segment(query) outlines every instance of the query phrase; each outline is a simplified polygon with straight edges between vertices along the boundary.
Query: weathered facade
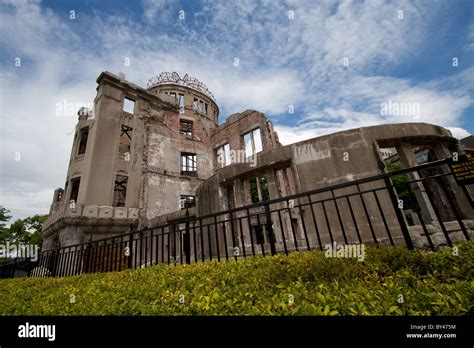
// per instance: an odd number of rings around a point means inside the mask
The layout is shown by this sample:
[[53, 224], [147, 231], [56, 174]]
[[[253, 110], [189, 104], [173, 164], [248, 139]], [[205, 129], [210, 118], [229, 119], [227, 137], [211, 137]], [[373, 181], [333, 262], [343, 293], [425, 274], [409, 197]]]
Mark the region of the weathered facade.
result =
[[[270, 122], [261, 113], [250, 111], [232, 116], [223, 126], [218, 127], [219, 109], [212, 94], [203, 83], [187, 76], [181, 78], [176, 74], [164, 73], [150, 81], [147, 89], [135, 85], [118, 76], [105, 72], [98, 77], [97, 95], [94, 101], [94, 111], [80, 109], [65, 186], [55, 191], [49, 217], [43, 227], [44, 241], [43, 249], [71, 245], [123, 233], [133, 226], [143, 226], [159, 221], [161, 216], [180, 216], [180, 209], [193, 208], [196, 188], [213, 174], [220, 165], [218, 153], [225, 133], [237, 131], [252, 132], [259, 128], [264, 151], [280, 145]], [[234, 138], [231, 146], [244, 148], [244, 144], [238, 145]]]
[[[55, 191], [50, 216], [44, 226], [44, 249], [77, 244], [126, 232], [131, 228], [152, 227], [183, 219], [185, 210], [198, 217], [381, 174], [387, 171], [387, 158], [396, 154], [398, 162], [408, 168], [419, 164], [418, 153], [429, 161], [451, 157], [452, 152], [463, 153], [459, 144], [445, 128], [425, 123], [392, 124], [354, 129], [315, 138], [285, 146], [281, 145], [270, 121], [261, 113], [251, 110], [229, 116], [225, 122], [218, 126], [219, 109], [211, 92], [197, 79], [164, 73], [151, 81], [146, 89], [127, 82], [124, 78], [105, 72], [99, 75], [94, 114], [80, 111], [65, 187]], [[378, 240], [385, 243], [387, 226], [395, 226], [391, 234], [395, 240], [403, 238], [393, 200], [386, 188], [373, 199], [353, 200], [350, 208], [342, 200], [309, 209], [303, 198], [289, 202], [282, 201], [266, 208], [262, 206], [236, 212], [230, 227], [234, 247], [249, 249], [255, 243], [267, 249], [271, 231], [277, 251], [303, 244], [306, 231], [318, 230], [309, 237], [309, 244], [316, 245], [330, 242], [330, 229], [335, 229], [335, 238], [343, 235], [348, 242]], [[474, 219], [473, 208], [450, 176], [443, 187], [427, 187], [420, 182], [411, 185], [425, 223], [436, 226], [440, 219], [434, 212], [427, 193], [441, 202], [445, 202], [447, 193], [456, 203], [456, 214], [469, 221]], [[365, 184], [326, 191], [312, 196], [316, 202], [357, 192], [362, 198], [361, 190], [374, 190], [385, 182], [372, 181]], [[205, 240], [203, 234], [194, 234], [197, 245], [202, 245], [200, 256], [212, 256], [223, 241]], [[440, 204], [443, 221], [455, 220], [451, 211]], [[171, 242], [169, 233], [166, 245], [160, 246], [167, 251]], [[237, 225], [246, 215], [247, 223], [242, 226]], [[417, 172], [409, 174], [411, 180], [417, 180]], [[316, 226], [316, 221], [326, 221], [322, 226]], [[221, 244], [221, 252], [231, 244]]]

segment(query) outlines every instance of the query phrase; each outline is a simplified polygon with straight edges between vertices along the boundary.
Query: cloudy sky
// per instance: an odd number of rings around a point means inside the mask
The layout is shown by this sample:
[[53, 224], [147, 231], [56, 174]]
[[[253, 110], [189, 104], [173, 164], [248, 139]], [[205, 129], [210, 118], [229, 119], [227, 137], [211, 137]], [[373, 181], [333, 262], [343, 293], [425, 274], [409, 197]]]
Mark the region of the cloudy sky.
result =
[[[379, 0], [357, 1], [226, 1], [115, 1], [110, 0], [62, 1], [44, 1], [0, 0], [0, 141], [1, 151], [0, 174], [0, 204], [11, 210], [15, 219], [39, 213], [48, 213], [54, 188], [63, 187], [77, 118], [75, 106], [90, 105], [95, 95], [96, 79], [101, 71], [124, 72], [129, 81], [145, 87], [149, 78], [163, 71], [176, 71], [182, 76], [187, 73], [205, 82], [214, 94], [221, 109], [220, 123], [233, 113], [254, 109], [264, 112], [273, 122], [284, 144], [340, 130], [383, 123], [410, 122], [429, 122], [448, 127], [458, 138], [474, 133], [474, 2], [470, 0], [436, 1], [387, 1]], [[382, 106], [390, 102], [416, 106], [411, 113], [384, 112]]]

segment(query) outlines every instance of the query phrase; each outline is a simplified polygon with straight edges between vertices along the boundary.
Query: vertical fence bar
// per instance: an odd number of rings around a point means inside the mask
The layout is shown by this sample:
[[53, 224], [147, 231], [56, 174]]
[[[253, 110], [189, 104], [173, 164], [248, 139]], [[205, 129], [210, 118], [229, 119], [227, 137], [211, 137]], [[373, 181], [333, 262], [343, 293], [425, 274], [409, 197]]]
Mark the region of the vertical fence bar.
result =
[[222, 224], [223, 229], [224, 243], [224, 248], [226, 260], [228, 260], [228, 249], [226, 232], [226, 227], [225, 225], [226, 221], [223, 221]]
[[301, 204], [298, 205], [299, 211], [299, 213], [301, 217], [302, 226], [303, 228], [303, 232], [304, 234], [307, 247], [307, 250], [310, 251], [311, 249], [307, 233], [306, 226], [304, 219], [304, 214], [302, 209]]
[[180, 261], [182, 265], [183, 263], [183, 245], [184, 235], [185, 231], [182, 231], [179, 227], [178, 233], [179, 231], [179, 245]]
[[[260, 230], [261, 228], [262, 233], [262, 237], [264, 238], [263, 227], [260, 223], [259, 213], [257, 212], [256, 216], [257, 218], [257, 225]], [[264, 239], [260, 244], [262, 252], [262, 254], [265, 258], [264, 241]], [[257, 243], [259, 242], [257, 241], [256, 241]]]
[[243, 233], [242, 218], [240, 217], [238, 218], [239, 222], [239, 227], [241, 239], [241, 243], [243, 251], [244, 257], [245, 259], [246, 257], [245, 242]]
[[284, 247], [285, 255], [288, 255], [288, 250], [286, 242], [286, 236], [285, 234], [284, 227], [281, 216], [281, 209], [279, 209], [277, 210], [279, 221], [281, 234], [282, 236], [282, 240]]
[[247, 219], [251, 244], [252, 255], [255, 256], [254, 244], [253, 239], [253, 235], [251, 226], [250, 213], [249, 209], [248, 208], [246, 209], [247, 215]]
[[130, 228], [130, 230], [128, 236], [129, 236], [128, 247], [129, 248], [127, 264], [128, 269], [131, 269], [133, 261], [132, 262], [133, 244], [133, 226], [131, 223]]
[[290, 221], [290, 224], [294, 241], [295, 250], [298, 251], [298, 245], [296, 232], [294, 227], [292, 214], [289, 202], [289, 200], [286, 200], [288, 213]]
[[235, 230], [233, 213], [230, 213], [230, 223], [231, 227], [232, 243], [232, 253], [234, 257], [235, 261], [237, 261], [237, 255], [235, 252], [235, 248], [237, 247], [236, 243], [236, 239], [239, 239]]
[[[176, 224], [173, 223], [173, 227], [172, 231], [173, 235], [173, 263], [176, 267], [176, 260], [177, 256], [176, 247], [176, 232], [177, 234], [176, 226], [177, 228]], [[179, 230], [179, 225], [178, 227], [178, 232]]]
[[214, 216], [214, 224], [216, 239], [216, 244], [217, 258], [219, 262], [220, 260], [220, 255], [219, 244], [218, 229], [217, 218], [215, 214]]
[[[151, 233], [150, 231], [146, 231], [145, 238], [145, 258], [144, 256], [145, 267], [147, 267], [148, 261], [148, 233], [152, 234]], [[150, 263], [151, 265], [151, 262]]]
[[165, 263], [164, 256], [165, 252], [164, 243], [164, 227], [162, 227], [161, 230], [161, 261], [162, 264]]
[[318, 241], [320, 250], [323, 250], [323, 248], [319, 231], [317, 223], [317, 221], [314, 210], [313, 203], [311, 199], [311, 195], [307, 195], [308, 200], [311, 210], [313, 222], [315, 227], [315, 231]]
[[154, 234], [155, 240], [155, 252], [154, 261], [156, 265], [159, 264], [159, 234]]
[[398, 206], [398, 201], [395, 189], [392, 183], [390, 178], [388, 176], [384, 178], [387, 189], [394, 209], [399, 223], [399, 225], [402, 231], [407, 248], [410, 250], [414, 249], [414, 245], [410, 236], [408, 228], [404, 218], [402, 210]]
[[394, 244], [394, 242], [392, 238], [391, 233], [390, 231], [384, 215], [382, 209], [377, 193], [377, 190], [374, 190], [373, 193], [375, 197], [376, 203], [380, 214], [382, 218], [383, 222], [385, 228], [391, 245], [393, 246]]
[[[196, 230], [196, 221], [194, 221], [192, 231], [193, 229], [193, 238], [194, 256], [194, 260], [196, 264], [197, 262], [197, 247]], [[191, 263], [191, 257], [189, 257], [189, 263]]]
[[350, 200], [350, 197], [348, 196], [346, 196], [346, 198], [349, 208], [352, 220], [354, 224], [357, 236], [360, 244], [362, 243], [362, 241], [360, 233], [358, 226], [358, 224], [356, 220]]
[[[204, 243], [204, 234], [202, 224], [202, 219], [199, 219], [200, 233], [201, 245], [201, 254], [202, 262], [206, 261], [205, 260]], [[197, 256], [196, 254], [196, 258], [197, 260]]]
[[170, 232], [170, 227], [171, 229], [170, 225], [168, 228], [167, 237], [167, 246], [168, 244], [167, 251], [168, 258], [167, 262], [169, 266], [170, 263], [171, 251], [171, 246], [170, 239], [171, 241]]
[[268, 202], [265, 206], [266, 220], [267, 222], [266, 227], [268, 231], [269, 240], [270, 244], [270, 248], [271, 254], [272, 256], [276, 255], [276, 252], [275, 239], [272, 221], [271, 217], [270, 208]]
[[327, 228], [331, 243], [331, 248], [334, 244], [334, 240], [333, 236], [332, 231], [327, 213], [324, 202], [324, 200], [323, 200], [319, 203], [321, 203], [323, 209], [323, 213], [325, 218]]
[[332, 196], [336, 211], [339, 223], [341, 228], [341, 232], [343, 236], [344, 242], [346, 245], [348, 242], [347, 237], [346, 235], [344, 226], [342, 220], [339, 210], [337, 202], [337, 198], [335, 196], [334, 190], [330, 190]]
[[365, 214], [368, 221], [369, 227], [375, 243], [378, 247], [378, 241], [376, 237], [375, 231], [373, 227], [370, 215], [368, 212], [368, 211], [363, 195], [363, 193], [361, 193], [360, 186], [358, 183], [356, 186], [361, 200], [364, 211]]

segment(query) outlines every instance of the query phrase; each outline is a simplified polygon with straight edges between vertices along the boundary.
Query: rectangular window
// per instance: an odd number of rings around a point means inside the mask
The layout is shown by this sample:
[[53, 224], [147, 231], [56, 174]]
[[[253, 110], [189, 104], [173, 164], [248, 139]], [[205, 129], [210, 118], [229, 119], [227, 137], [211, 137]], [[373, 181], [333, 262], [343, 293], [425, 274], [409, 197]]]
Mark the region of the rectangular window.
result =
[[184, 108], [185, 104], [184, 94], [179, 94], [179, 106], [180, 108]]
[[193, 124], [193, 122], [192, 121], [180, 119], [180, 134], [182, 134], [188, 136], [192, 136]]
[[260, 130], [259, 128], [256, 129], [248, 133], [244, 134], [243, 139], [244, 139], [245, 153], [247, 157], [255, 154], [263, 150], [262, 146]]
[[208, 105], [209, 104], [205, 103], [205, 114], [208, 115]]
[[198, 99], [196, 98], [194, 98], [193, 103], [193, 108], [196, 112], [198, 109]]
[[76, 203], [77, 203], [78, 193], [79, 193], [80, 181], [80, 177], [72, 179], [71, 180], [71, 189], [69, 201], [73, 201]]
[[256, 203], [269, 200], [268, 184], [267, 181], [266, 177], [257, 177], [259, 178], [254, 178], [249, 180], [249, 184], [251, 203]]
[[197, 158], [196, 154], [186, 153], [181, 153], [181, 173], [182, 175], [186, 175], [195, 176], [197, 173]]
[[204, 105], [203, 101], [199, 101], [199, 112], [203, 113], [204, 111]]
[[85, 154], [86, 150], [87, 143], [88, 137], [89, 128], [87, 127], [80, 129], [80, 138], [78, 150], [78, 155], [82, 155]]
[[121, 130], [119, 142], [119, 154], [127, 155], [127, 152], [130, 156], [131, 145], [132, 139], [131, 140], [133, 128], [123, 125], [121, 125]]
[[230, 150], [230, 146], [229, 144], [225, 144], [217, 149], [217, 161], [219, 165], [220, 168], [224, 167], [230, 164], [231, 164]]
[[113, 206], [116, 207], [125, 207], [126, 194], [128, 181], [128, 176], [116, 175], [114, 187]]
[[134, 114], [135, 101], [131, 99], [127, 98], [124, 98], [124, 100], [123, 111], [127, 112], [131, 114]]
[[181, 195], [180, 201], [180, 205], [181, 209], [185, 209], [190, 208], [195, 206], [195, 197], [193, 196], [185, 195]]

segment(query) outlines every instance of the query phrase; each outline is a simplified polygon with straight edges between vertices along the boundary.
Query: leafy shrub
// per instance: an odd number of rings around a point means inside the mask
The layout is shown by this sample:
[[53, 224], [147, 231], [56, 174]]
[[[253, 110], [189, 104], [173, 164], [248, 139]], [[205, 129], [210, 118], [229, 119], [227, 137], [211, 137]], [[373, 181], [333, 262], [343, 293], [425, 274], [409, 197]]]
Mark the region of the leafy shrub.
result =
[[473, 312], [474, 294], [473, 270], [474, 242], [469, 241], [458, 245], [457, 256], [450, 247], [436, 252], [409, 251], [404, 248], [366, 248], [367, 254], [365, 261], [359, 262], [355, 259], [342, 259], [326, 258], [321, 251], [299, 252], [271, 257], [252, 257], [237, 262], [233, 261], [174, 266], [160, 265], [142, 269], [119, 272], [88, 274], [65, 278], [29, 278], [0, 280], [0, 314], [5, 315], [463, 315]]

